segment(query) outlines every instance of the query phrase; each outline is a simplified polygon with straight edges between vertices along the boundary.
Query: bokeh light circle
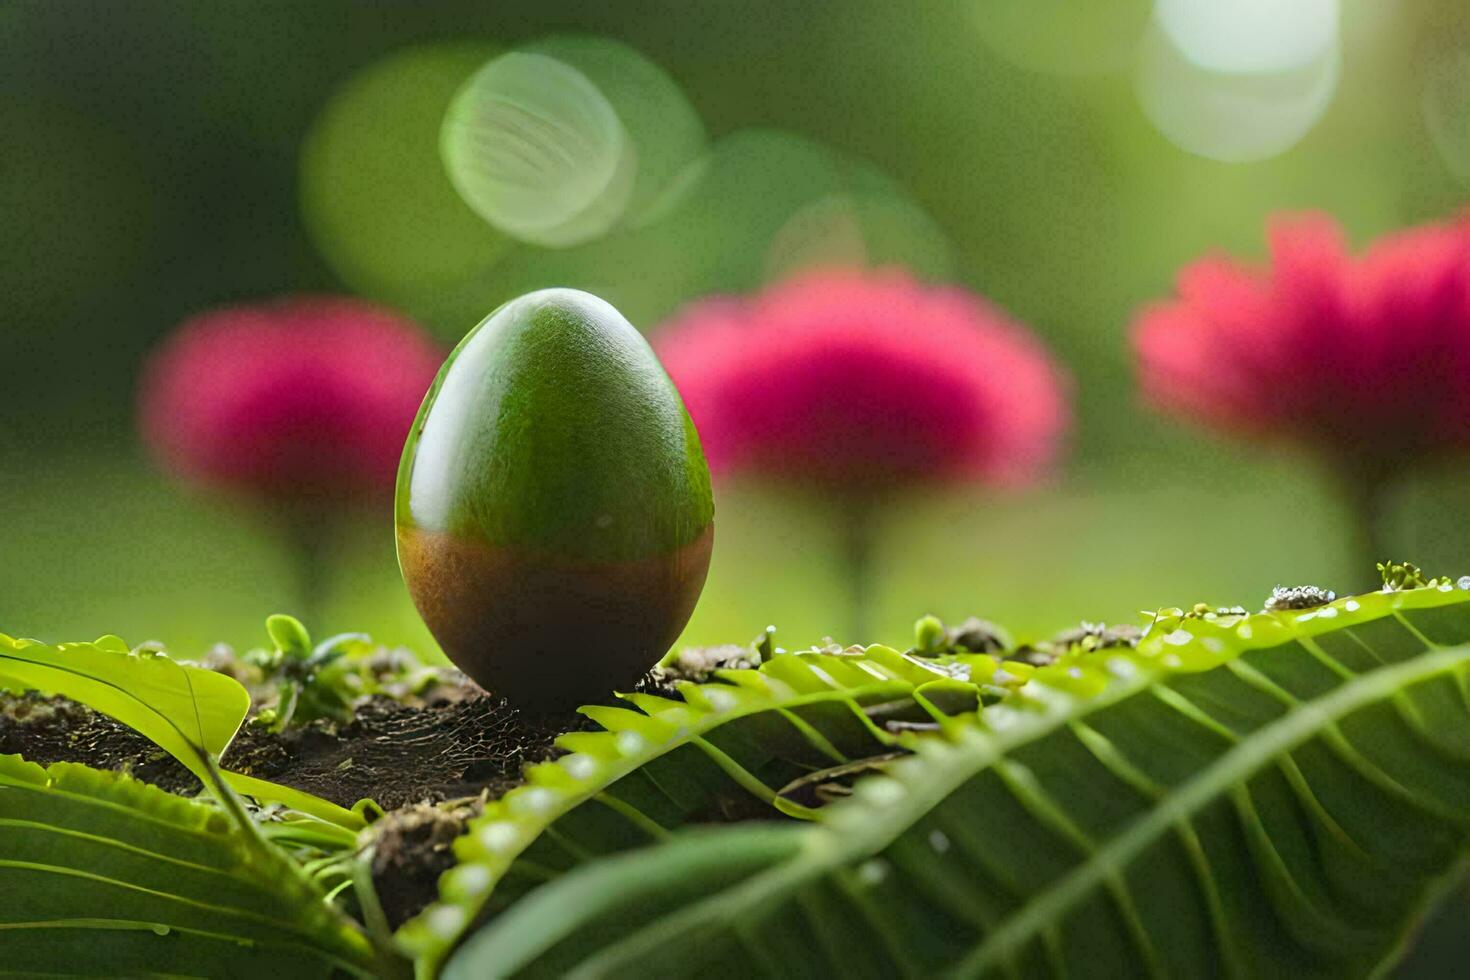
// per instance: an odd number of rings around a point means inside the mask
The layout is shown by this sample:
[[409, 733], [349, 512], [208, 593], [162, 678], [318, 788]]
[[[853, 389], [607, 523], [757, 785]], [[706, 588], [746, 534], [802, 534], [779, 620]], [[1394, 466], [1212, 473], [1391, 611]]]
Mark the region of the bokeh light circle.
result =
[[635, 149], [611, 103], [586, 75], [555, 57], [516, 50], [497, 57], [476, 72], [455, 97], [444, 117], [440, 147], [449, 177], [470, 207], [498, 229], [525, 241], [553, 247], [573, 245], [602, 235], [619, 221], [629, 201], [637, 168]]
[[609, 38], [591, 35], [568, 35], [543, 38], [520, 47], [520, 51], [552, 57], [584, 74], [614, 109], [634, 150], [637, 170], [624, 218], [631, 223], [647, 219], [649, 212], [691, 165], [697, 163], [709, 147], [704, 124], [679, 85], [665, 70], [628, 45]]
[[801, 136], [778, 130], [740, 130], [715, 142], [706, 156], [684, 168], [648, 219], [616, 229], [594, 241], [561, 250], [525, 246], [514, 250], [480, 285], [486, 312], [507, 297], [556, 284], [589, 290], [608, 300], [640, 328], [651, 328], [683, 304], [713, 293], [751, 291], [772, 280], [813, 265], [904, 265], [921, 278], [944, 279], [953, 273], [952, 243], [935, 222], [899, 184], [876, 167]]
[[774, 233], [766, 252], [766, 280], [779, 280], [806, 268], [834, 266], [859, 267], [903, 266], [922, 279], [941, 280], [951, 277], [954, 270], [950, 243], [934, 219], [897, 186], [875, 186], [836, 191], [801, 207]]
[[1156, 0], [1155, 21], [1184, 59], [1208, 71], [1259, 73], [1287, 72], [1307, 66], [1325, 56], [1337, 42], [1340, 16], [1339, 0]]
[[373, 64], [347, 80], [323, 107], [306, 139], [301, 158], [300, 197], [306, 226], [315, 244], [337, 275], [355, 291], [422, 316], [457, 312], [443, 309], [444, 297], [461, 284], [486, 273], [512, 244], [467, 207], [444, 173], [438, 151], [439, 125], [452, 97], [468, 77], [498, 50], [484, 41], [458, 41], [405, 49]]
[[1185, 151], [1223, 162], [1251, 162], [1273, 157], [1291, 148], [1317, 123], [1331, 102], [1340, 78], [1341, 54], [1337, 43], [1306, 64], [1285, 71], [1227, 72], [1207, 69], [1188, 59], [1162, 30], [1152, 30], [1143, 45], [1136, 78], [1136, 92], [1145, 115], [1168, 140]]
[[1153, 8], [1153, 0], [970, 0], [973, 23], [986, 46], [1007, 61], [1025, 70], [1069, 76], [1098, 74], [1126, 69], [1147, 27]]

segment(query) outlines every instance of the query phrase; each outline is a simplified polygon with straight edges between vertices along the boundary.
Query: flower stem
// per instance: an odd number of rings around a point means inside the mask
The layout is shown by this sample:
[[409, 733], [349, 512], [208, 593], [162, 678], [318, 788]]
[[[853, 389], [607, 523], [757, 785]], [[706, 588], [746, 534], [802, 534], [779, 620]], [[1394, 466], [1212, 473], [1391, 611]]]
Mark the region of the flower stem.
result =
[[1359, 469], [1341, 466], [1334, 471], [1335, 481], [1351, 522], [1352, 547], [1351, 554], [1354, 565], [1353, 586], [1361, 579], [1365, 588], [1377, 586], [1376, 564], [1394, 557], [1388, 546], [1386, 530], [1388, 480]]
[[849, 611], [847, 643], [871, 643], [869, 614], [874, 601], [873, 588], [874, 571], [873, 562], [877, 509], [871, 497], [864, 495], [851, 495], [839, 503], [839, 517], [841, 524], [841, 562], [848, 589]]
[[279, 512], [278, 525], [294, 578], [296, 615], [314, 631], [319, 631], [319, 621], [328, 591], [330, 563], [339, 525], [338, 519], [324, 509], [304, 506], [288, 507]]

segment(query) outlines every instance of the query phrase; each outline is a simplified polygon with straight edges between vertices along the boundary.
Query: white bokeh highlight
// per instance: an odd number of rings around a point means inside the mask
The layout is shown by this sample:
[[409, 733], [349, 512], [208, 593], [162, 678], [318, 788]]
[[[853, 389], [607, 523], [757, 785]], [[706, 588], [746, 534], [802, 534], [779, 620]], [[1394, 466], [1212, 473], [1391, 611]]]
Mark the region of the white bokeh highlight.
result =
[[1156, 0], [1155, 23], [1185, 60], [1206, 71], [1237, 73], [1283, 73], [1305, 68], [1324, 58], [1337, 43], [1340, 19], [1340, 0]]
[[513, 237], [539, 245], [563, 247], [597, 238], [617, 223], [628, 205], [637, 171], [637, 154], [614, 107], [583, 73], [557, 59], [541, 54], [513, 51], [490, 61], [465, 84], [446, 113], [441, 134], [441, 151], [449, 177], [468, 204], [488, 222]]
[[[1136, 94], [1144, 113], [1157, 130], [1180, 149], [1216, 161], [1240, 163], [1264, 160], [1285, 152], [1302, 139], [1325, 113], [1338, 87], [1342, 58], [1335, 31], [1329, 44], [1303, 63], [1281, 67], [1287, 48], [1262, 39], [1263, 53], [1250, 54], [1237, 48], [1227, 59], [1224, 46], [1211, 51], [1214, 62], [1276, 67], [1228, 71], [1202, 65], [1198, 49], [1191, 58], [1175, 41], [1174, 36], [1157, 23], [1142, 45], [1135, 81]], [[1308, 47], [1304, 43], [1290, 50], [1299, 55]]]

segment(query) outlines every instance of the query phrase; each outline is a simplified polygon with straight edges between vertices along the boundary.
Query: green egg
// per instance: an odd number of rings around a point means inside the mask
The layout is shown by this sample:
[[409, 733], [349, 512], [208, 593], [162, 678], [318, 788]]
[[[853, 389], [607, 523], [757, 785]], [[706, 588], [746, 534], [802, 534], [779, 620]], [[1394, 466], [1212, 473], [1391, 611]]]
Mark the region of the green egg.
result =
[[708, 469], [696, 430], [673, 385], [642, 335], [613, 307], [590, 293], [548, 288], [505, 303], [470, 332], [449, 357], [426, 397], [405, 448], [398, 479], [395, 518], [401, 572], [420, 614], [450, 659], [484, 688], [524, 705], [548, 709], [604, 699], [629, 687], [668, 650], [688, 621], [706, 577], [713, 538], [713, 506]]

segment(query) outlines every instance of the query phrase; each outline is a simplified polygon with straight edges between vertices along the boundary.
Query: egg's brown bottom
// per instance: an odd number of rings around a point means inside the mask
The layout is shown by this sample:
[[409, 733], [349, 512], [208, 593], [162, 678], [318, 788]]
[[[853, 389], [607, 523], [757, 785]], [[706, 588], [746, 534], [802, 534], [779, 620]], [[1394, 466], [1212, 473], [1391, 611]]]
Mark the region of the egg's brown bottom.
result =
[[628, 690], [670, 648], [689, 619], [706, 578], [713, 541], [712, 523], [693, 542], [668, 554], [632, 561], [570, 561], [531, 551], [468, 542], [445, 533], [398, 528], [399, 561], [412, 598], [421, 616], [450, 659], [481, 686], [530, 708], [555, 708], [606, 700], [614, 690]]

